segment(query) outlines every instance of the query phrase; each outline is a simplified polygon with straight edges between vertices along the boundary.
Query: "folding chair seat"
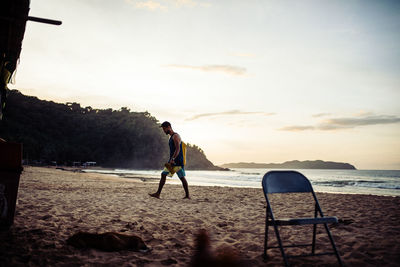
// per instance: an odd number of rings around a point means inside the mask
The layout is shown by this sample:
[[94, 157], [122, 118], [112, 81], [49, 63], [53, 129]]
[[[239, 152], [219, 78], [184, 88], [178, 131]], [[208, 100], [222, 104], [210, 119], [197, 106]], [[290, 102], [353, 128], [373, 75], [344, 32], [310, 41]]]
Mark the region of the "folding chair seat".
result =
[[[267, 250], [270, 249], [279, 248], [281, 252], [285, 266], [289, 266], [288, 258], [297, 257], [315, 256], [330, 255], [328, 254], [336, 255], [339, 265], [343, 266], [341, 259], [328, 226], [328, 223], [337, 223], [338, 221], [336, 217], [330, 216], [325, 217], [319, 204], [318, 200], [310, 182], [305, 176], [298, 172], [294, 171], [270, 171], [264, 175], [262, 182], [263, 191], [267, 202], [264, 250], [263, 256], [266, 261], [267, 259]], [[273, 212], [269, 195], [279, 193], [308, 193], [312, 195], [314, 202], [314, 217], [296, 218], [276, 218]], [[313, 229], [312, 244], [295, 244], [283, 245], [278, 226], [295, 226], [298, 225], [313, 225]], [[317, 226], [317, 224], [323, 224], [333, 249], [333, 252], [319, 253], [315, 253]], [[307, 254], [293, 255], [287, 255], [284, 248], [291, 247], [307, 247], [311, 245], [311, 253]], [[272, 246], [268, 247], [268, 234], [269, 226], [273, 226], [278, 244], [278, 246]]]

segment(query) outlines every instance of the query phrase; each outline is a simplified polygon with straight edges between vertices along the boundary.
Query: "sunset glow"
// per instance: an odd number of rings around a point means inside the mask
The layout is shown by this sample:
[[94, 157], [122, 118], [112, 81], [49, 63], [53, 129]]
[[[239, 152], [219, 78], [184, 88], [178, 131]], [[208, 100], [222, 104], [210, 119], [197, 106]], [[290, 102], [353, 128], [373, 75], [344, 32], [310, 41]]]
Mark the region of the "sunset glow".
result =
[[119, 109], [127, 106], [133, 111], [148, 111], [160, 121], [168, 120], [185, 141], [200, 146], [212, 162], [218, 164], [233, 162], [282, 162], [290, 160], [320, 160], [348, 162], [360, 169], [400, 169], [400, 1], [276, 1], [114, 0], [69, 0], [32, 0], [30, 15], [62, 20], [63, 24], [58, 27], [28, 22], [15, 84], [11, 86], [25, 94], [57, 102], [77, 102], [84, 106]]

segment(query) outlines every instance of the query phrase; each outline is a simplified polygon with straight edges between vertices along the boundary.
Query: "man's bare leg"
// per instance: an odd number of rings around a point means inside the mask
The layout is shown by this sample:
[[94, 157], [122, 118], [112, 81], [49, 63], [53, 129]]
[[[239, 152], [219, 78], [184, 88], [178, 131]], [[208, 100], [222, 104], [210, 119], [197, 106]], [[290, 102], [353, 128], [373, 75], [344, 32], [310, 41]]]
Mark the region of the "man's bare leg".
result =
[[156, 198], [160, 198], [160, 195], [163, 187], [166, 181], [166, 175], [161, 174], [161, 178], [159, 183], [159, 187], [156, 193], [150, 194], [149, 195]]
[[180, 178], [181, 181], [184, 189], [185, 191], [185, 195], [184, 199], [190, 199], [188, 186], [187, 179], [186, 181], [185, 177]]

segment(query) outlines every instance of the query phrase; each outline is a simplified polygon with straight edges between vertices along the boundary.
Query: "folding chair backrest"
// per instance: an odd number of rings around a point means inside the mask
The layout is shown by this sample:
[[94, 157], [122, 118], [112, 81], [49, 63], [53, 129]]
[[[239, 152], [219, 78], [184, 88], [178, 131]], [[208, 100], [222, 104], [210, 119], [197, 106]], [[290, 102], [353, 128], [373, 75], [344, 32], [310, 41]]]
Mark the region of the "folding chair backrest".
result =
[[262, 183], [263, 189], [265, 194], [278, 193], [313, 192], [311, 184], [307, 178], [299, 172], [293, 171], [270, 171], [265, 174], [263, 178]]

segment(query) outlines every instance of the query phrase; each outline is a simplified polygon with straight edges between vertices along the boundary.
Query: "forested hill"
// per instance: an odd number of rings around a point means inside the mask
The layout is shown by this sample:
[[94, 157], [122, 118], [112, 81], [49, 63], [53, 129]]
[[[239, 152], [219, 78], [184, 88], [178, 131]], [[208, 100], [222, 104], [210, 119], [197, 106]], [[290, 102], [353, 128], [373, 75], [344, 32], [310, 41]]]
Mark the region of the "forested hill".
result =
[[[159, 126], [159, 122], [147, 112], [133, 112], [124, 107], [119, 110], [105, 109], [94, 109], [90, 107], [82, 107], [77, 103], [60, 104], [49, 101], [44, 101], [32, 96], [26, 96], [15, 90], [10, 90], [5, 115], [0, 124], [0, 137], [6, 140], [23, 143], [23, 156], [25, 160], [47, 162], [56, 161], [60, 164], [70, 164], [75, 161], [85, 162], [94, 161], [99, 165], [105, 167], [135, 168], [148, 169], [160, 169], [168, 159], [169, 155], [168, 138]], [[212, 164], [206, 157], [203, 151], [195, 145], [188, 144], [186, 169], [221, 169]]]

